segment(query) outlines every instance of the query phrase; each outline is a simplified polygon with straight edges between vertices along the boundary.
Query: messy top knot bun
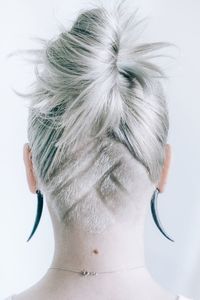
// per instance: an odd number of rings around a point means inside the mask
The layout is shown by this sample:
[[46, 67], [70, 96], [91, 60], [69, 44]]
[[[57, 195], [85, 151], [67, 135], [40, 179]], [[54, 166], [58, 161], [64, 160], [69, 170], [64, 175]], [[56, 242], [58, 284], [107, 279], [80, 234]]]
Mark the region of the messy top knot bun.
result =
[[[168, 111], [160, 79], [165, 76], [162, 70], [150, 60], [155, 57], [154, 51], [171, 44], [159, 42], [138, 44], [135, 34], [140, 23], [136, 18], [136, 11], [132, 12], [122, 1], [109, 10], [102, 6], [83, 11], [79, 15], [70, 30], [61, 32], [58, 37], [49, 41], [42, 40], [43, 45], [42, 49], [32, 51], [36, 56], [36, 80], [33, 84], [30, 96], [28, 136], [32, 152], [32, 157], [38, 179], [38, 183], [48, 195], [49, 203], [54, 209], [58, 217], [66, 222], [84, 220], [91, 230], [99, 230], [114, 219], [113, 214], [125, 205], [125, 200], [130, 193], [137, 190], [138, 172], [144, 169], [152, 183], [158, 182], [164, 159], [164, 146], [166, 142], [168, 131]], [[146, 184], [143, 178], [144, 189]]]

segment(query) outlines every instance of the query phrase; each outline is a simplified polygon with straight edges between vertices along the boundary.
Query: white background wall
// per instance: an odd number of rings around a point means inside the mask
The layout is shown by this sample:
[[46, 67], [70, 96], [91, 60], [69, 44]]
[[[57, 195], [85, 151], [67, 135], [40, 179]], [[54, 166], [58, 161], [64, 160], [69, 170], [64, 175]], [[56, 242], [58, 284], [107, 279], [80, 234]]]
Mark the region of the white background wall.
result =
[[[173, 156], [169, 179], [164, 193], [159, 195], [159, 208], [161, 220], [169, 234], [176, 240], [174, 244], [163, 238], [154, 225], [149, 212], [147, 217], [146, 236], [147, 261], [150, 271], [159, 282], [176, 293], [180, 293], [200, 300], [200, 191], [199, 186], [200, 154], [200, 122], [199, 118], [200, 108], [199, 90], [200, 66], [200, 2], [196, 0], [139, 0], [134, 2], [140, 9], [140, 16], [150, 16], [148, 26], [145, 31], [145, 35], [152, 41], [169, 41], [174, 43], [180, 48], [176, 54], [176, 61], [170, 61], [166, 65], [170, 79], [167, 85], [167, 91], [170, 113], [170, 123], [169, 142], [173, 148]], [[0, 56], [1, 63], [0, 74], [1, 93], [0, 102], [0, 164], [1, 168], [0, 179], [1, 196], [0, 217], [0, 235], [1, 239], [0, 256], [0, 298], [26, 289], [40, 279], [46, 271], [51, 261], [53, 252], [53, 234], [49, 216], [45, 205], [42, 219], [36, 235], [29, 243], [25, 243], [33, 226], [36, 209], [36, 195], [30, 193], [26, 181], [22, 153], [23, 145], [27, 140], [26, 132], [27, 110], [24, 101], [13, 93], [11, 86], [22, 91], [32, 79], [32, 69], [16, 59], [6, 60], [5, 55], [14, 50], [34, 47], [36, 44], [29, 40], [29, 36], [51, 37], [58, 32], [57, 23], [61, 22], [67, 26], [75, 17], [78, 10], [85, 7], [92, 1], [25, 0], [8, 0], [0, 2], [0, 35], [1, 39]]]

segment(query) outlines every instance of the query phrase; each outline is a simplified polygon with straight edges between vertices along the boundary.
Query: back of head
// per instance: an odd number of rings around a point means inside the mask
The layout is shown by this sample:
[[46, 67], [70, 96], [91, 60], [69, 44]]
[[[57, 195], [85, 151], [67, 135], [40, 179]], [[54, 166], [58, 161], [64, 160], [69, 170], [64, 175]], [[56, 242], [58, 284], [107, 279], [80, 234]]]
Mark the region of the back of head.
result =
[[160, 80], [164, 75], [162, 70], [150, 60], [155, 57], [154, 51], [169, 45], [168, 43], [138, 43], [135, 34], [140, 23], [137, 19], [136, 11], [132, 12], [122, 1], [109, 10], [100, 5], [80, 13], [70, 30], [61, 32], [55, 39], [44, 41], [42, 49], [33, 51], [36, 56], [36, 79], [32, 87], [29, 109], [28, 130], [28, 138], [31, 149], [34, 168], [38, 182], [38, 187], [46, 194], [48, 203], [58, 220], [64, 224], [82, 224], [85, 229], [94, 232], [100, 232], [114, 222], [118, 216], [139, 196], [141, 204], [146, 191], [159, 180], [164, 160], [164, 147], [166, 143], [168, 131], [168, 112], [165, 98]]

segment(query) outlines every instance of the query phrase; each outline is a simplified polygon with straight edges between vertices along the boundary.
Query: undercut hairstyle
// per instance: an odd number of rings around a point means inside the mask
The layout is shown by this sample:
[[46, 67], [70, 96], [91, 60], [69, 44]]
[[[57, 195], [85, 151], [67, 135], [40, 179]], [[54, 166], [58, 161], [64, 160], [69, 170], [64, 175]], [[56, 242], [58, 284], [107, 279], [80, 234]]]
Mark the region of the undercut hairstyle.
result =
[[159, 56], [158, 50], [174, 45], [166, 42], [139, 43], [137, 36], [137, 31], [143, 20], [137, 20], [137, 10], [133, 10], [126, 5], [126, 1], [117, 1], [110, 11], [101, 4], [95, 5], [90, 9], [81, 11], [70, 28], [61, 32], [55, 37], [49, 40], [43, 39], [38, 39], [42, 46], [38, 49], [30, 50], [29, 54], [33, 55], [35, 68], [35, 79], [30, 88], [30, 92], [27, 96], [29, 100], [28, 129], [28, 139], [32, 154], [33, 165], [39, 189], [46, 194], [48, 203], [54, 212], [58, 220], [64, 224], [82, 224], [85, 229], [91, 232], [101, 232], [114, 222], [116, 217], [134, 199], [134, 195], [142, 195], [148, 187], [149, 182], [156, 185], [160, 177], [165, 157], [165, 145], [167, 141], [169, 125], [169, 118], [166, 98], [161, 80], [167, 78], [161, 67], [152, 60]]

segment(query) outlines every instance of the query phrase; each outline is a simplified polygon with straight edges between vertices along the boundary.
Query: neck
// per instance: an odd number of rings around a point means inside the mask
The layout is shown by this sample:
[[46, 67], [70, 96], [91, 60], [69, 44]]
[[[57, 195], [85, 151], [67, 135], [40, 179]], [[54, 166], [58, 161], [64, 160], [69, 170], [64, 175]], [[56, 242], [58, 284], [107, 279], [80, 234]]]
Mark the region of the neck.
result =
[[[150, 292], [153, 299], [165, 299], [166, 297], [166, 291], [161, 288], [153, 279], [145, 266], [144, 245], [144, 233], [145, 215], [139, 217], [133, 225], [129, 222], [116, 223], [101, 234], [92, 234], [84, 231], [80, 228], [76, 227], [65, 228], [53, 221], [55, 245], [54, 255], [50, 267], [61, 269], [49, 269], [38, 286], [48, 295], [55, 295], [55, 298], [66, 298], [69, 294], [76, 299], [91, 298], [95, 298], [96, 292], [101, 293], [103, 299], [107, 299], [109, 294], [109, 299], [129, 299], [130, 295], [134, 295], [138, 300], [142, 292], [147, 293], [143, 299], [147, 299]], [[72, 272], [64, 271], [68, 269], [79, 272], [83, 270], [91, 272], [114, 272], [111, 274], [101, 274], [98, 276], [89, 276], [88, 280], [84, 277]], [[146, 292], [142, 287], [148, 286], [149, 292]], [[167, 299], [173, 299], [170, 295]]]
[[[136, 299], [141, 298], [142, 292], [144, 294], [142, 299], [148, 299], [149, 293], [152, 295], [151, 299], [173, 299], [172, 295], [167, 294], [153, 279], [145, 266], [144, 245], [144, 235], [145, 213], [144, 214], [130, 219], [135, 220], [131, 223], [126, 222], [116, 223], [101, 234], [92, 234], [84, 231], [79, 227], [65, 227], [60, 224], [53, 222], [55, 244], [54, 255], [50, 267], [61, 268], [61, 269], [49, 269], [39, 284], [38, 290], [52, 297], [52, 293], [56, 298], [63, 299], [71, 295], [71, 298], [77, 299], [90, 298], [95, 298], [97, 293], [101, 293], [103, 299], [107, 299], [109, 294], [109, 299], [129, 299], [132, 294]], [[114, 272], [111, 274], [104, 274], [97, 276], [89, 276], [88, 280], [72, 272], [64, 271], [63, 269], [75, 270], [79, 272], [84, 269], [90, 272], [109, 272], [123, 269], [126, 272]], [[144, 290], [144, 286], [148, 286], [148, 291]], [[141, 265], [144, 267], [138, 269]]]
[[144, 244], [143, 240], [144, 222], [142, 222], [137, 225], [132, 225], [125, 223], [117, 223], [115, 224], [104, 232], [100, 234], [93, 234], [81, 231], [81, 228], [75, 227], [68, 229], [62, 229], [56, 230], [54, 226], [55, 247], [54, 256], [50, 267], [58, 267], [66, 269], [70, 269], [78, 271], [84, 269], [90, 271], [99, 272], [110, 271], [120, 269], [136, 267], [144, 265]]

